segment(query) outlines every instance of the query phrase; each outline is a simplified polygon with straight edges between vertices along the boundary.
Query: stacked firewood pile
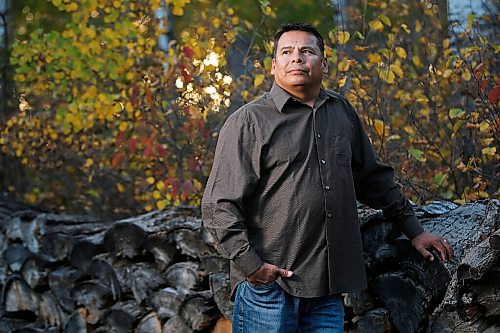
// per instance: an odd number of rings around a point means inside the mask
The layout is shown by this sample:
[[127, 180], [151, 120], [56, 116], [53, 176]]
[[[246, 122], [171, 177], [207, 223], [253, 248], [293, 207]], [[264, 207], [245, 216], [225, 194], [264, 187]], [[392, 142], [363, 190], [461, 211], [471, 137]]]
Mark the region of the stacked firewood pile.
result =
[[[154, 212], [118, 221], [104, 222], [91, 217], [58, 215], [0, 202], [0, 284], [2, 288], [0, 307], [0, 332], [180, 332], [227, 332], [232, 309], [229, 299], [228, 263], [218, 255], [213, 246], [213, 240], [201, 225], [199, 209], [186, 207]], [[376, 211], [360, 208], [360, 214], [369, 286], [367, 291], [346, 295], [346, 331], [353, 332], [495, 332], [499, 330], [500, 307], [499, 228], [500, 201], [493, 200], [458, 207], [442, 202], [417, 208], [417, 214], [427, 230], [446, 236], [454, 246], [457, 256], [454, 261], [443, 265], [440, 261], [424, 262], [405, 239]]]
[[351, 310], [346, 327], [351, 333], [379, 333], [388, 332], [411, 333], [416, 332], [439, 333], [487, 333], [500, 332], [500, 250], [499, 246], [500, 220], [500, 200], [492, 200], [481, 203], [467, 204], [459, 207], [447, 202], [439, 202], [416, 208], [416, 213], [423, 226], [429, 231], [447, 238], [455, 250], [455, 260], [444, 264], [437, 259], [430, 263], [425, 261], [412, 247], [410, 242], [401, 236], [377, 211], [361, 210], [361, 226], [369, 288], [363, 292], [351, 293], [346, 298], [347, 309]]

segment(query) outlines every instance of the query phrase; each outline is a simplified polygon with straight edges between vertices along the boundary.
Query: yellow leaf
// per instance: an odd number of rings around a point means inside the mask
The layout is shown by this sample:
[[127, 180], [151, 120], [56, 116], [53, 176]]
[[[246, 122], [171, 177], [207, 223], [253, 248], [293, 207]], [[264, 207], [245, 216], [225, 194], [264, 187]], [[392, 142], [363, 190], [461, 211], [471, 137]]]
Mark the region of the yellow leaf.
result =
[[401, 24], [401, 28], [404, 30], [405, 30], [406, 33], [409, 34], [411, 33], [411, 31], [406, 24]]
[[384, 135], [385, 130], [385, 126], [383, 121], [379, 119], [375, 119], [374, 122], [374, 126], [376, 134], [380, 137], [383, 137]]
[[396, 52], [399, 57], [403, 59], [406, 59], [407, 55], [406, 50], [404, 48], [400, 47], [396, 47]]
[[449, 78], [453, 73], [454, 72], [450, 69], [446, 69], [443, 73], [443, 78]]
[[422, 31], [422, 23], [418, 20], [416, 20], [415, 26], [415, 30], [418, 34], [419, 33]]
[[347, 79], [344, 75], [344, 77], [341, 77], [338, 81], [339, 87], [342, 88], [345, 84]]
[[268, 71], [270, 71], [272, 66], [272, 58], [270, 57], [266, 57], [263, 62], [264, 64], [265, 69]]
[[156, 205], [159, 210], [164, 209], [167, 205], [167, 201], [165, 200], [159, 200], [161, 201], [157, 201], [156, 204]]
[[378, 17], [386, 26], [391, 27], [392, 25], [391, 21], [386, 15], [380, 14]]
[[152, 211], [153, 210], [153, 206], [151, 204], [147, 204], [144, 209], [147, 211]]
[[356, 51], [364, 51], [368, 50], [369, 47], [366, 46], [362, 46], [356, 45], [352, 48]]
[[162, 181], [158, 181], [156, 185], [156, 188], [159, 190], [163, 190], [165, 187], [165, 183]]
[[494, 156], [496, 152], [496, 147], [487, 147], [482, 149], [482, 153], [483, 155], [487, 155]]
[[153, 192], [153, 198], [154, 198], [158, 200], [161, 196], [160, 192], [156, 190], [154, 191]]
[[368, 59], [370, 63], [376, 64], [382, 61], [382, 60], [381, 56], [377, 53], [373, 53], [368, 56]]
[[488, 122], [484, 121], [482, 121], [479, 128], [481, 132], [484, 132], [489, 130], [490, 128], [490, 126]]
[[470, 81], [472, 77], [470, 72], [466, 69], [462, 72], [461, 77], [464, 81]]
[[399, 78], [403, 78], [404, 74], [403, 71], [398, 64], [393, 64], [391, 65], [390, 66], [390, 70], [394, 72]]
[[339, 31], [338, 34], [338, 44], [342, 45], [348, 42], [350, 38], [350, 33], [346, 31]]
[[376, 31], [380, 31], [384, 29], [382, 22], [380, 20], [376, 19], [369, 22], [369, 24], [370, 28]]
[[413, 127], [409, 125], [407, 125], [403, 127], [404, 131], [406, 132], [410, 135], [414, 135], [415, 133], [415, 131]]
[[416, 56], [413, 56], [412, 60], [413, 64], [417, 67], [421, 67], [422, 65], [422, 63], [419, 57], [420, 56], [414, 55]]
[[77, 11], [78, 9], [78, 4], [75, 2], [73, 2], [71, 3], [66, 6], [66, 10], [71, 12], [73, 11]]
[[350, 62], [348, 60], [344, 58], [343, 60], [338, 63], [338, 70], [341, 72], [345, 72], [349, 70], [350, 66]]
[[155, 182], [155, 181], [154, 177], [148, 177], [146, 180], [148, 184], [154, 184]]
[[263, 74], [257, 74], [254, 79], [254, 87], [259, 87], [257, 86], [261, 85], [265, 78], [265, 75]]
[[176, 16], [180, 16], [184, 15], [184, 11], [182, 7], [174, 6], [172, 12], [172, 14]]
[[450, 40], [451, 39], [447, 38], [443, 40], [442, 45], [444, 49], [445, 49], [449, 48], [450, 44]]
[[125, 131], [127, 129], [128, 123], [124, 121], [120, 123], [119, 128], [120, 131]]
[[116, 187], [118, 191], [118, 192], [123, 193], [125, 190], [124, 186], [120, 183], [118, 183], [117, 182]]
[[387, 83], [392, 84], [395, 82], [395, 76], [394, 72], [388, 69], [384, 69], [379, 72], [379, 77]]

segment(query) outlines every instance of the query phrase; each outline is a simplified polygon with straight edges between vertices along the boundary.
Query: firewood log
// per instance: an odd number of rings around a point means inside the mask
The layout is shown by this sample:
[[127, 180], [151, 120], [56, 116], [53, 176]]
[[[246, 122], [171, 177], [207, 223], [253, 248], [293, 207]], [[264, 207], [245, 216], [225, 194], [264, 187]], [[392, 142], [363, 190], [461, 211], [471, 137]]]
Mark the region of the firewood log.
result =
[[162, 330], [161, 323], [155, 311], [151, 312], [141, 319], [136, 328], [134, 332], [137, 333], [162, 333]]
[[26, 316], [32, 317], [38, 315], [38, 308], [39, 298], [36, 292], [32, 289], [29, 286], [19, 275], [12, 275], [6, 283], [2, 292], [2, 300], [5, 307], [5, 311], [13, 313], [19, 313]]
[[151, 254], [154, 257], [157, 268], [160, 271], [164, 271], [168, 266], [172, 264], [173, 259], [176, 253], [176, 247], [175, 243], [170, 241], [168, 234], [164, 232], [158, 232], [160, 233], [151, 234], [146, 237], [143, 242], [142, 247], [146, 252]]
[[40, 296], [38, 324], [43, 327], [54, 327], [58, 328], [64, 327], [64, 323], [68, 320], [66, 315], [51, 292], [47, 291]]
[[4, 252], [4, 257], [11, 271], [15, 272], [19, 272], [22, 266], [27, 259], [32, 256], [31, 252], [24, 246], [21, 244], [11, 244]]
[[38, 257], [30, 257], [24, 262], [20, 272], [23, 278], [28, 284], [32, 289], [45, 289], [48, 285], [48, 278], [49, 268], [46, 262], [45, 262]]
[[210, 275], [210, 289], [212, 292], [214, 300], [220, 312], [227, 318], [231, 318], [232, 314], [233, 308], [230, 298], [231, 289], [230, 288], [228, 276], [226, 273], [223, 272]]
[[134, 258], [140, 254], [140, 246], [147, 233], [140, 227], [134, 224], [121, 222], [123, 223], [115, 223], [105, 234], [104, 241], [106, 251], [117, 257]]
[[156, 312], [159, 318], [163, 319], [173, 317], [179, 314], [179, 311], [183, 302], [187, 297], [189, 295], [184, 292], [171, 287], [167, 287], [158, 291], [153, 295], [152, 300], [153, 305]]
[[80, 270], [68, 267], [61, 267], [49, 273], [48, 278], [48, 282], [50, 290], [64, 310], [70, 313], [75, 310], [75, 301], [72, 297], [71, 292], [73, 289], [76, 281], [84, 275]]
[[180, 249], [182, 254], [186, 255], [192, 258], [200, 258], [203, 256], [212, 256], [216, 254], [214, 248], [206, 244], [200, 237], [199, 232], [187, 229], [179, 229], [172, 232], [173, 234], [173, 238], [176, 244], [178, 249]]
[[87, 309], [83, 308], [79, 308], [73, 311], [69, 317], [64, 330], [65, 333], [84, 333], [89, 332], [89, 326], [86, 319], [88, 315]]
[[193, 290], [200, 281], [199, 279], [198, 268], [199, 264], [195, 262], [182, 262], [171, 265], [165, 272], [165, 278], [168, 284], [173, 287], [184, 292], [189, 294], [191, 290]]
[[193, 331], [191, 328], [181, 316], [177, 315], [167, 320], [163, 327], [162, 332], [163, 333], [193, 333]]
[[188, 298], [182, 305], [180, 311], [181, 316], [191, 328], [195, 331], [206, 329], [210, 326], [219, 315], [218, 311], [215, 304], [211, 304], [210, 299], [206, 296], [198, 294], [198, 295]]

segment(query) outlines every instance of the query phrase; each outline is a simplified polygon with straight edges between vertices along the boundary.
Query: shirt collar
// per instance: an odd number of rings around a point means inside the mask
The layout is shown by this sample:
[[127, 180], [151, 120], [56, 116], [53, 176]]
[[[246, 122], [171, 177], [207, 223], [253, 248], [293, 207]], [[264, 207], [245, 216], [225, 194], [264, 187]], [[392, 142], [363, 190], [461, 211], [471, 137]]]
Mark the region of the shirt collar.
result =
[[[282, 88], [275, 82], [274, 82], [272, 86], [270, 91], [270, 95], [274, 102], [279, 112], [282, 112], [284, 106], [290, 99], [294, 100], [294, 97], [292, 96]], [[332, 98], [339, 99], [335, 94], [320, 88], [319, 98], [325, 100]]]

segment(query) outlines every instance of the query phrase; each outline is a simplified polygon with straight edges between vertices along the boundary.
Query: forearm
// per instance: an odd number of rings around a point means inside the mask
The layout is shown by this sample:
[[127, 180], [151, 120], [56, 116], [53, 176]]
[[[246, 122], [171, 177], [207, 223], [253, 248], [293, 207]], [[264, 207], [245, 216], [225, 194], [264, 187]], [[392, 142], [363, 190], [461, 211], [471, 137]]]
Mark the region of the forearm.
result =
[[238, 267], [243, 272], [247, 275], [251, 274], [264, 264], [259, 256], [252, 248], [247, 235], [247, 231], [244, 218], [238, 208], [233, 203], [225, 202], [212, 203], [202, 202], [202, 209], [203, 223], [205, 227], [213, 236], [218, 246], [218, 250], [223, 257], [233, 261]]

